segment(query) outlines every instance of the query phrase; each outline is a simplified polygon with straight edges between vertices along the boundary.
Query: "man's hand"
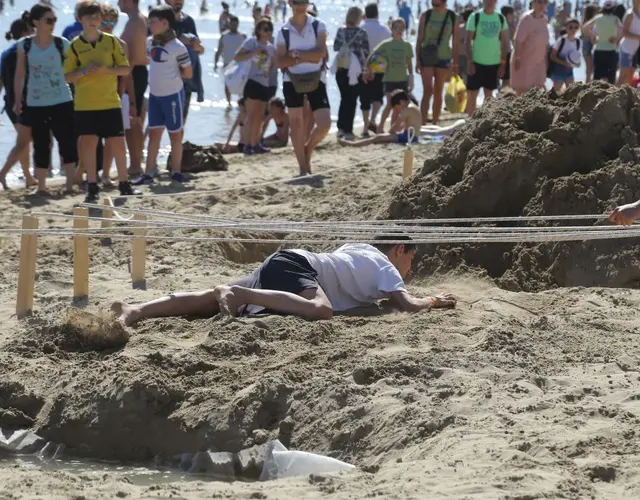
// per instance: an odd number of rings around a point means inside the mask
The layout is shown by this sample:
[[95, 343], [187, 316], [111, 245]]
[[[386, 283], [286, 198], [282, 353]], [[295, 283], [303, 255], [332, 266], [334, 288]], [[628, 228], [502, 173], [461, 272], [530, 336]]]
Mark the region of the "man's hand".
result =
[[86, 70], [88, 74], [100, 73], [104, 73], [106, 69], [106, 67], [96, 63], [91, 63], [91, 64], [87, 66]]
[[417, 74], [421, 74], [421, 64], [418, 60], [418, 62], [416, 62], [415, 71]]
[[391, 299], [399, 308], [406, 312], [414, 313], [424, 310], [430, 311], [431, 309], [450, 308], [454, 308], [457, 302], [455, 298], [450, 294], [439, 295], [434, 297], [418, 298], [412, 296], [406, 291], [391, 292]]
[[21, 115], [22, 113], [22, 100], [16, 100], [13, 107], [13, 111], [15, 115]]
[[498, 77], [502, 79], [504, 77], [506, 68], [506, 63], [501, 61], [498, 73]]
[[640, 217], [640, 204], [637, 202], [629, 204], [623, 205], [616, 208], [609, 214], [609, 220], [615, 224], [620, 225], [631, 225], [636, 219]]
[[468, 64], [467, 74], [470, 76], [473, 76], [476, 72], [476, 68], [475, 64], [471, 61], [469, 61]]

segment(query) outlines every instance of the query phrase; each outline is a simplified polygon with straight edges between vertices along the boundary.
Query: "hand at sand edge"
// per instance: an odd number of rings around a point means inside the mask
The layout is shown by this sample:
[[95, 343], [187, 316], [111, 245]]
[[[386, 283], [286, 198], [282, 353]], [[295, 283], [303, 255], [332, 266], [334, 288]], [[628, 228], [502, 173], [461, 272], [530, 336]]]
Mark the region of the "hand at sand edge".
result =
[[457, 303], [457, 299], [451, 294], [444, 294], [440, 295], [429, 297], [431, 304], [429, 310], [436, 309], [446, 309], [455, 308]]
[[640, 206], [637, 202], [616, 207], [609, 215], [609, 220], [615, 224], [620, 225], [631, 225], [636, 219], [640, 217]]

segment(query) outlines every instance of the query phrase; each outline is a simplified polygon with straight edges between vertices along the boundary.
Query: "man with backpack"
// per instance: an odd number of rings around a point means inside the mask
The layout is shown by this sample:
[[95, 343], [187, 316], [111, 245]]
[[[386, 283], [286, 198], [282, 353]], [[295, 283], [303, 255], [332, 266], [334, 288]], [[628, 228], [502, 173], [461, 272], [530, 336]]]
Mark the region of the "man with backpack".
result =
[[495, 10], [497, 0], [483, 0], [483, 10], [476, 12], [470, 16], [466, 26], [467, 32], [466, 49], [468, 61], [468, 76], [467, 87], [468, 93], [467, 112], [470, 117], [475, 110], [479, 89], [484, 89], [484, 101], [491, 99], [493, 93], [498, 87], [498, 81], [504, 74], [507, 62], [508, 42], [508, 26], [505, 17]]

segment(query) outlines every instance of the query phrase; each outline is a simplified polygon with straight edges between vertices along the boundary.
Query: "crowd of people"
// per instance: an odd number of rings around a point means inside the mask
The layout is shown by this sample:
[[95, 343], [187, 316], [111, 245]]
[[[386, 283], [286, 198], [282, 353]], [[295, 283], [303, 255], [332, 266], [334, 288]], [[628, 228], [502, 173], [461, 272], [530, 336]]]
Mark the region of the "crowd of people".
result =
[[[543, 0], [533, 0], [526, 11], [518, 0], [497, 10], [495, 0], [483, 0], [479, 8], [436, 0], [414, 20], [411, 7], [403, 0], [398, 1], [398, 16], [381, 23], [377, 3], [347, 9], [343, 25], [334, 33], [332, 47], [327, 47], [329, 32], [315, 5], [306, 0], [253, 5], [254, 28], [250, 34], [239, 32], [240, 21], [223, 1], [219, 24], [221, 35], [214, 59], [215, 67], [245, 63], [247, 80], [238, 101], [238, 116], [226, 142], [218, 145], [223, 153], [241, 153], [248, 157], [292, 144], [301, 177], [312, 172], [312, 152], [331, 130], [331, 115], [326, 83], [333, 77], [341, 95], [337, 113], [338, 138], [343, 145], [359, 146], [379, 142], [405, 143], [420, 135], [421, 126], [437, 126], [441, 119], [444, 86], [452, 75], [460, 75], [467, 86], [467, 115], [475, 111], [480, 90], [487, 101], [501, 88], [511, 88], [517, 95], [551, 81], [557, 92], [574, 81], [574, 69], [585, 59], [586, 78], [633, 85], [640, 41], [640, 0], [634, 0], [630, 10], [606, 0], [602, 7], [588, 3], [579, 6], [579, 19], [568, 2], [558, 9]], [[136, 0], [119, 0], [118, 6], [83, 0], [76, 5], [76, 21], [58, 36], [54, 35], [57, 19], [51, 3], [38, 3], [13, 22], [6, 38], [16, 41], [2, 54], [1, 70], [6, 112], [16, 130], [16, 141], [0, 172], [0, 183], [7, 189], [7, 173], [20, 161], [26, 185], [45, 195], [53, 141], [57, 143], [69, 193], [86, 184], [86, 201], [97, 201], [100, 188], [113, 188], [110, 165], [115, 161], [120, 194], [141, 195], [136, 186], [158, 183], [157, 157], [165, 128], [171, 143], [171, 183], [185, 183], [181, 164], [184, 129], [192, 96], [204, 100], [200, 57], [205, 53], [193, 18], [182, 11], [183, 0], [160, 0], [143, 15]], [[359, 101], [364, 127], [357, 138], [354, 124]], [[120, 37], [112, 35], [122, 13], [128, 17]], [[423, 93], [419, 102], [413, 93], [415, 78], [421, 79]], [[284, 25], [275, 30], [276, 12], [283, 15]], [[234, 98], [226, 87], [224, 92], [230, 109]], [[30, 170], [29, 148], [33, 149], [34, 175]], [[276, 132], [267, 134], [272, 121]], [[146, 163], [142, 161], [146, 142]]]

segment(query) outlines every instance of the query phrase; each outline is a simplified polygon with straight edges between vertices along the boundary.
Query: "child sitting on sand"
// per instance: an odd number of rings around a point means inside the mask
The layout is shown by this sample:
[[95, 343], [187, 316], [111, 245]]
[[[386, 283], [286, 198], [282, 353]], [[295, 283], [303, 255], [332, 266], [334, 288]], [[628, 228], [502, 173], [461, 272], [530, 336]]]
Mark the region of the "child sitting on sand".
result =
[[392, 125], [389, 133], [384, 133], [363, 139], [350, 141], [340, 137], [338, 141], [341, 145], [359, 147], [365, 146], [370, 144], [391, 143], [396, 143], [406, 145], [409, 141], [409, 129], [412, 128], [415, 134], [412, 140], [413, 143], [417, 143], [422, 123], [422, 115], [419, 107], [410, 101], [408, 94], [403, 90], [396, 90], [391, 93], [390, 102], [391, 107], [394, 113], [397, 113], [398, 119]]
[[271, 120], [273, 120], [276, 126], [276, 132], [269, 136], [263, 137], [262, 142], [263, 146], [270, 148], [279, 148], [287, 146], [289, 135], [289, 119], [283, 99], [273, 97], [269, 103], [268, 112], [263, 125], [263, 136]]
[[[226, 143], [215, 143], [214, 145], [219, 149], [222, 154], [227, 154], [242, 153], [244, 148], [242, 141], [244, 123], [246, 116], [245, 100], [244, 97], [238, 100], [238, 115], [231, 129], [228, 137]], [[230, 142], [237, 128], [239, 132], [240, 142]]]
[[[378, 299], [389, 298], [402, 310], [408, 312], [455, 307], [457, 301], [450, 295], [421, 298], [414, 297], [406, 291], [404, 280], [410, 269], [416, 250], [409, 237], [399, 235], [390, 237], [377, 237], [379, 243], [373, 246], [368, 244], [347, 244], [332, 253], [315, 253], [298, 249], [278, 251], [272, 255], [248, 277], [207, 291], [175, 293], [144, 304], [132, 305], [118, 301], [113, 303], [112, 310], [124, 325], [128, 326], [144, 318], [191, 315], [213, 316], [218, 313], [232, 316], [262, 312], [290, 314], [310, 319], [331, 319], [334, 313], [372, 304]], [[403, 244], [384, 243], [390, 239], [407, 241]]]

